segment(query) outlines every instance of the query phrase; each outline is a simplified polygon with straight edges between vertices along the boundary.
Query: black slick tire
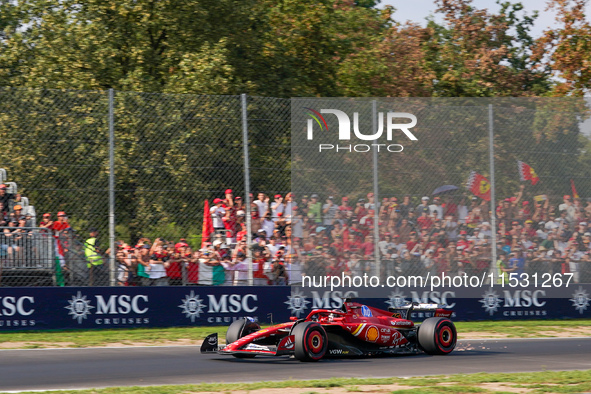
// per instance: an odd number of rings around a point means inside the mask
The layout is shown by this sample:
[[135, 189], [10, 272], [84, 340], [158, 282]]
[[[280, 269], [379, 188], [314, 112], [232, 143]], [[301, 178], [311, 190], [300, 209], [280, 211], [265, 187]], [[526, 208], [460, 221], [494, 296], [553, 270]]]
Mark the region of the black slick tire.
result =
[[438, 317], [431, 317], [433, 318], [428, 318], [418, 327], [418, 343], [421, 349], [425, 351], [425, 353], [432, 355], [445, 355], [451, 353], [455, 347], [457, 339], [457, 332], [454, 323], [449, 319]]
[[[259, 330], [260, 330], [259, 324], [255, 322], [245, 318], [240, 319], [236, 320], [228, 327], [226, 334], [226, 344], [229, 344], [243, 337]], [[233, 356], [237, 358], [253, 358], [257, 355], [245, 354], [234, 354]]]
[[325, 330], [319, 323], [313, 322], [304, 322], [299, 324], [293, 329], [294, 341], [295, 345], [294, 354], [295, 358], [301, 361], [307, 362], [320, 360], [326, 353], [328, 346], [328, 338]]

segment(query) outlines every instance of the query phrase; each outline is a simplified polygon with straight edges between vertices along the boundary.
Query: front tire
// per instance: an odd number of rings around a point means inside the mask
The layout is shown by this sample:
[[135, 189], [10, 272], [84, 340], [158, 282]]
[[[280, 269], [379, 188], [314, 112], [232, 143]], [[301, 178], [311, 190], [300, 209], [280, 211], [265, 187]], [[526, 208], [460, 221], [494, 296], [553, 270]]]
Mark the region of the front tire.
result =
[[[241, 338], [254, 332], [260, 330], [260, 325], [257, 323], [246, 318], [242, 318], [233, 322], [228, 328], [226, 335], [226, 345], [236, 341]], [[257, 355], [245, 354], [234, 354], [233, 356], [237, 358], [253, 358]]]
[[325, 330], [319, 323], [313, 322], [304, 322], [297, 325], [293, 330], [295, 346], [294, 353], [295, 358], [301, 361], [318, 361], [325, 355], [328, 347], [328, 338]]
[[418, 332], [418, 344], [427, 354], [434, 355], [445, 355], [451, 353], [455, 347], [457, 339], [457, 332], [454, 324], [451, 320], [444, 318], [438, 318], [434, 317], [426, 319], [419, 327]]

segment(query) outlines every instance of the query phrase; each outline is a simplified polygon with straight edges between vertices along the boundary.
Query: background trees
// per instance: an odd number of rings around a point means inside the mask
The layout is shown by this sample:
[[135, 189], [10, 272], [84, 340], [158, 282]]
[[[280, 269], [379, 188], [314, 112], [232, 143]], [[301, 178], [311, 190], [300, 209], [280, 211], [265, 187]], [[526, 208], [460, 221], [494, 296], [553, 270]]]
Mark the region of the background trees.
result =
[[[584, 0], [550, 0], [560, 26], [536, 38], [529, 31], [537, 15], [526, 15], [518, 2], [505, 1], [496, 13], [474, 7], [470, 0], [435, 0], [443, 22], [429, 21], [425, 26], [397, 21], [394, 8], [377, 8], [378, 0], [121, 0], [113, 3], [97, 0], [22, 0], [17, 2], [0, 0], [0, 86], [8, 86], [0, 93], [0, 160], [41, 210], [73, 209], [82, 226], [106, 224], [107, 146], [107, 89], [116, 88], [118, 217], [126, 224], [120, 231], [132, 238], [146, 230], [146, 223], [156, 228], [179, 226], [197, 233], [202, 200], [222, 193], [228, 187], [241, 191], [240, 93], [270, 97], [485, 97], [582, 96], [590, 87], [591, 26], [584, 17]], [[559, 195], [568, 193], [568, 175], [580, 177], [580, 195], [591, 189], [583, 178], [591, 176], [591, 164], [585, 153], [589, 143], [573, 123], [559, 127], [546, 119], [534, 119], [518, 133], [498, 127], [499, 172], [509, 172], [518, 157], [532, 165], [540, 174], [549, 173], [552, 191]], [[290, 188], [289, 102], [258, 97], [249, 102], [254, 191], [283, 192]], [[426, 153], [415, 158], [434, 179], [441, 179], [443, 173], [463, 174], [473, 163], [453, 163], [453, 152]], [[485, 151], [486, 134], [467, 142], [459, 129], [442, 142], [444, 146], [471, 150], [474, 164]], [[165, 190], [174, 190], [180, 197], [172, 200]], [[547, 151], [561, 152], [548, 162]], [[152, 93], [182, 93], [186, 95], [157, 96]], [[404, 193], [419, 186], [405, 186]], [[514, 186], [508, 177], [507, 191]], [[433, 129], [433, 137], [444, 138]], [[444, 166], [436, 163], [446, 157]], [[449, 182], [465, 177], [459, 174]]]

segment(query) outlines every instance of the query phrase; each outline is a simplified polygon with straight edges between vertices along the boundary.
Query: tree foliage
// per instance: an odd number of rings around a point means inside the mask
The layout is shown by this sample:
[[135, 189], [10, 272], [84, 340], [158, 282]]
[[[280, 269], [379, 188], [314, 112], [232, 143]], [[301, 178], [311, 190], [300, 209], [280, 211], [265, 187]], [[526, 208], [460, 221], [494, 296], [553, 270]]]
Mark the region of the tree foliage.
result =
[[[118, 230], [132, 238], [163, 227], [198, 234], [203, 199], [221, 195], [229, 187], [242, 194], [241, 93], [248, 93], [252, 189], [283, 193], [290, 189], [290, 154], [289, 101], [264, 97], [491, 97], [583, 95], [591, 83], [590, 55], [591, 27], [584, 17], [584, 0], [549, 0], [561, 26], [536, 39], [530, 32], [538, 14], [527, 15], [519, 2], [502, 1], [497, 13], [475, 7], [471, 0], [435, 0], [437, 17], [422, 25], [397, 20], [395, 8], [378, 8], [380, 0], [122, 0], [114, 2], [95, 0], [0, 0], [0, 86], [14, 87], [0, 92], [3, 104], [0, 114], [1, 165], [8, 168], [37, 206], [44, 210], [66, 209], [84, 225], [106, 226], [108, 165], [107, 89], [115, 89], [117, 205]], [[583, 152], [589, 142], [581, 136], [570, 112], [567, 120], [543, 114], [551, 110], [584, 112], [581, 102], [545, 106], [534, 102], [508, 102], [505, 111], [498, 111], [495, 143], [498, 174], [507, 193], [517, 186], [511, 174], [516, 160], [524, 160], [546, 176], [553, 193], [565, 193], [565, 174], [589, 175], [591, 167]], [[432, 115], [423, 126], [425, 145], [380, 166], [386, 168], [383, 188], [389, 193], [413, 193], [422, 185], [441, 182], [461, 183], [471, 169], [481, 170], [487, 166], [487, 120], [480, 109], [442, 134], [439, 128], [444, 115]], [[350, 191], [369, 187], [369, 178], [357, 174], [341, 180]], [[525, 121], [521, 129], [502, 128], [516, 113]], [[367, 170], [363, 160], [345, 164]], [[330, 180], [320, 176], [313, 180], [320, 187]], [[449, 105], [470, 105], [461, 98]], [[423, 169], [409, 176], [407, 168]], [[549, 161], [543, 153], [556, 152]]]
[[[474, 7], [471, 0], [436, 0], [438, 14], [443, 15], [443, 23], [429, 22], [426, 27], [397, 21], [392, 7], [377, 8], [377, 0], [124, 0], [116, 2], [93, 0], [25, 0], [17, 2], [2, 1], [0, 15], [0, 85], [66, 89], [106, 89], [207, 94], [235, 94], [243, 92], [258, 95], [281, 97], [304, 96], [479, 96], [541, 95], [550, 89], [550, 75], [541, 58], [530, 56], [534, 42], [530, 29], [537, 15], [526, 15], [520, 3], [503, 2], [497, 14]], [[564, 5], [570, 1], [554, 0], [563, 21], [580, 18], [580, 9]], [[577, 50], [580, 56], [589, 51]]]

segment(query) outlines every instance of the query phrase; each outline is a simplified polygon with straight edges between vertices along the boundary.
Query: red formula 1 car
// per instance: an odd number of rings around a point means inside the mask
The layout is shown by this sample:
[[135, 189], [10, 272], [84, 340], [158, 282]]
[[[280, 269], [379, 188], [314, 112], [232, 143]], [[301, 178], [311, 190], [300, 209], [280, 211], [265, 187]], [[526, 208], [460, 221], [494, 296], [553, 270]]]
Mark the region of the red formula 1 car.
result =
[[[219, 347], [217, 334], [211, 334], [205, 339], [201, 348], [201, 353], [216, 351], [220, 354], [231, 355], [238, 358], [251, 358], [258, 355], [273, 356], [293, 355], [299, 361], [316, 361], [326, 357], [345, 357], [424, 353], [436, 355], [444, 355], [452, 352], [456, 344], [457, 334], [455, 326], [449, 318], [453, 312], [437, 304], [411, 303], [398, 308], [391, 308], [387, 311], [346, 300], [340, 310], [315, 309], [304, 319], [291, 318], [290, 322], [279, 324], [263, 329], [252, 318], [245, 318], [234, 321], [226, 332], [226, 347]], [[434, 316], [426, 319], [422, 324], [415, 325], [409, 318], [412, 311], [434, 312]]]

